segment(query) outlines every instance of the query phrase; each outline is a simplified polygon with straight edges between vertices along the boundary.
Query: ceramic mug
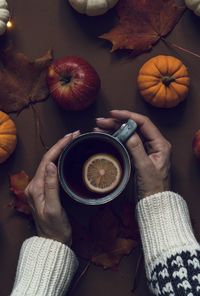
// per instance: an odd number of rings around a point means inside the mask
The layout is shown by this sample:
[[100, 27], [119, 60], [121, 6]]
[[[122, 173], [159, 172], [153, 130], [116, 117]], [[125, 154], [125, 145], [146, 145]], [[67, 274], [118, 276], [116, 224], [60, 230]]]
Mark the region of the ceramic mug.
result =
[[[132, 120], [128, 120], [128, 122], [124, 124], [112, 135], [104, 133], [96, 132], [82, 134], [72, 141], [64, 150], [60, 156], [58, 162], [58, 172], [61, 185], [65, 192], [69, 196], [74, 200], [82, 204], [91, 205], [99, 205], [107, 203], [113, 200], [123, 192], [129, 180], [131, 172], [131, 163], [129, 154], [124, 144], [136, 130], [137, 124]], [[123, 175], [120, 183], [112, 192], [104, 194], [99, 194], [89, 191], [84, 184], [82, 176], [82, 169], [85, 162], [90, 156], [97, 153], [103, 153], [110, 154], [116, 157], [121, 164]]]

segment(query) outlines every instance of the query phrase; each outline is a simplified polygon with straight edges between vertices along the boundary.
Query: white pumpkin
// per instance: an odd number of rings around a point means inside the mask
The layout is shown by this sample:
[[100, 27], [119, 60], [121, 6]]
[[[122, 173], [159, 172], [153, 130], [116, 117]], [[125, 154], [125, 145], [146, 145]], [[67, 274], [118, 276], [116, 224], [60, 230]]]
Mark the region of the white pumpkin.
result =
[[108, 11], [110, 9], [114, 7], [119, 0], [69, 0], [69, 2], [75, 10], [76, 10], [80, 13], [85, 14], [90, 16], [94, 16], [101, 15]]
[[0, 0], [0, 35], [3, 35], [5, 33], [7, 26], [7, 22], [9, 21], [10, 15], [8, 8], [8, 5], [6, 0]]
[[189, 9], [190, 8], [193, 12], [194, 11], [195, 14], [199, 16], [200, 16], [200, 0], [185, 0], [185, 3]]

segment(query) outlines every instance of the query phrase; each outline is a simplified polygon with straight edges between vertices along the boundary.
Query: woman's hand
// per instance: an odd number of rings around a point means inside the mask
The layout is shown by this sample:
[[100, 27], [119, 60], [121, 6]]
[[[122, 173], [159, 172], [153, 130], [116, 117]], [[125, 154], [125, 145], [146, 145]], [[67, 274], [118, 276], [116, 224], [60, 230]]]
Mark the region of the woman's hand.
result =
[[63, 150], [73, 139], [79, 135], [79, 131], [72, 134], [66, 136], [55, 144], [43, 157], [41, 162], [34, 177], [27, 187], [25, 192], [28, 198], [29, 203], [31, 207], [38, 235], [39, 236], [47, 238], [56, 240], [69, 246], [71, 246], [72, 240], [72, 234], [71, 226], [69, 222], [68, 218], [60, 202], [59, 195], [59, 184], [58, 179], [57, 168], [54, 163], [57, 159]]
[[138, 198], [144, 198], [150, 195], [160, 192], [170, 190], [170, 166], [171, 144], [165, 139], [157, 128], [150, 120], [148, 117], [127, 111], [121, 111], [115, 110], [111, 112], [111, 118], [104, 119], [102, 118], [97, 119], [97, 127], [96, 131], [103, 131], [112, 132], [119, 128], [121, 124], [129, 119], [133, 120], [137, 123], [139, 128], [137, 133], [134, 134], [127, 142], [127, 146], [132, 157], [135, 169], [138, 193]]

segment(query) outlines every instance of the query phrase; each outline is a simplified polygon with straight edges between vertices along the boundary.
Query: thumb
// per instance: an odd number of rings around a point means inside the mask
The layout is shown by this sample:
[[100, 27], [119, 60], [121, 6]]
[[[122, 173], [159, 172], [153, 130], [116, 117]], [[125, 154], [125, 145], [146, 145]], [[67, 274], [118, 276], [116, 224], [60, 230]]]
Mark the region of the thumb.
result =
[[58, 176], [57, 169], [56, 165], [52, 162], [51, 162], [49, 163], [48, 163], [45, 169], [45, 201], [48, 205], [48, 206], [53, 208], [54, 209], [60, 207], [59, 193], [59, 189]]
[[135, 133], [127, 142], [127, 146], [130, 153], [133, 159], [134, 163], [136, 169], [140, 171], [145, 169], [145, 167], [150, 161], [150, 160], [146, 152], [143, 144], [142, 141], [137, 133]]

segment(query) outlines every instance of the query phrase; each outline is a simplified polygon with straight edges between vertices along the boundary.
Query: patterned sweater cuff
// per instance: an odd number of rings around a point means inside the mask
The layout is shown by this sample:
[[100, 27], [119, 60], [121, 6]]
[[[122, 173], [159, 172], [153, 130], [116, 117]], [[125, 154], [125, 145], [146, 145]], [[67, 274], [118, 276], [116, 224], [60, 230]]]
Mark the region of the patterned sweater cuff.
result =
[[138, 221], [141, 235], [145, 258], [146, 265], [150, 264], [157, 258], [162, 254], [169, 252], [173, 252], [177, 248], [190, 246], [191, 247], [200, 248], [194, 236], [192, 228], [189, 214], [188, 209], [186, 203], [181, 196], [175, 193], [168, 191], [149, 196], [139, 202], [136, 209], [137, 211]]
[[23, 243], [20, 254], [17, 270], [15, 282], [13, 290], [11, 294], [13, 296], [23, 296], [27, 295], [34, 296], [61, 296], [66, 292], [73, 277], [78, 267], [78, 262], [75, 255], [71, 249], [62, 243], [49, 239], [38, 237], [33, 237], [28, 239]]

